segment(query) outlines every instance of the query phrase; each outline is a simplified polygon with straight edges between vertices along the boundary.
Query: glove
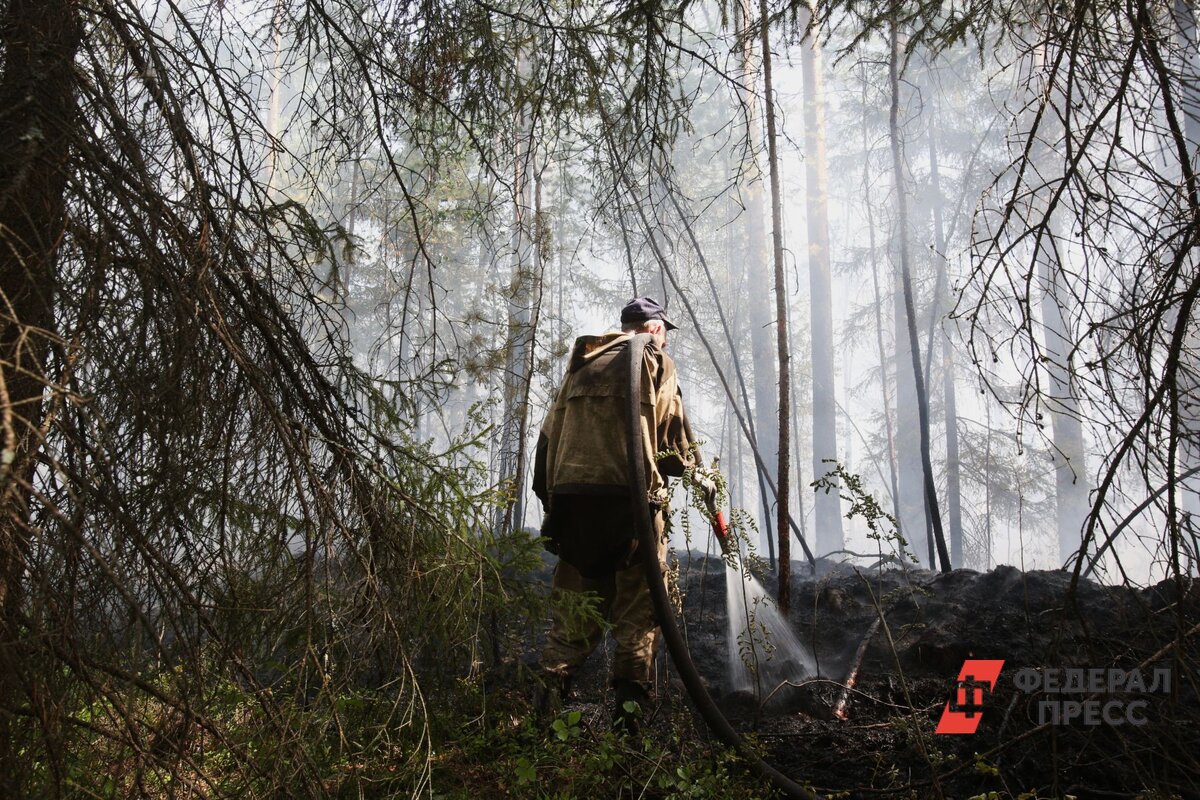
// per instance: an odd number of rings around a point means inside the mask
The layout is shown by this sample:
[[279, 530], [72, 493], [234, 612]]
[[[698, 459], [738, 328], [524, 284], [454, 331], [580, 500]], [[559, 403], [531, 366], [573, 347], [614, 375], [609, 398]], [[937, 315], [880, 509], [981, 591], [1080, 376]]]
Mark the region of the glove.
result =
[[715, 513], [718, 490], [718, 484], [715, 471], [701, 467], [695, 470], [693, 474], [693, 483], [702, 496], [706, 507], [711, 513]]
[[717, 505], [717, 498], [719, 489], [718, 474], [714, 468], [698, 467], [693, 474], [693, 484], [701, 495], [706, 509], [711, 518], [713, 532], [719, 543], [723, 554], [728, 556], [735, 546], [723, 513], [719, 509]]

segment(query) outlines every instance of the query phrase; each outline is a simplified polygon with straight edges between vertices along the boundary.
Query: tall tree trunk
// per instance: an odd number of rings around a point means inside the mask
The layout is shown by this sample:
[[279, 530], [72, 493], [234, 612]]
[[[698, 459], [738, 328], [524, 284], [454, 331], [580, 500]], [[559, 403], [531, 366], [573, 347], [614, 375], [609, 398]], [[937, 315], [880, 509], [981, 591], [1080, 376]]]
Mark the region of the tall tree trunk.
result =
[[[926, 536], [928, 528], [925, 496], [923, 488], [923, 468], [920, 454], [919, 415], [915, 377], [911, 365], [913, 357], [908, 330], [909, 317], [906, 309], [900, 251], [907, 248], [908, 220], [906, 215], [893, 221], [893, 234], [889, 249], [893, 265], [892, 278], [892, 291], [895, 397], [895, 412], [894, 439], [897, 477], [896, 484], [897, 519], [900, 531], [914, 554], [928, 567], [933, 567], [932, 538]], [[902, 173], [897, 179], [893, 168], [894, 193], [897, 198], [905, 197], [906, 188]], [[899, 103], [899, 86], [893, 89], [893, 102]], [[929, 546], [927, 555], [924, 545], [927, 541]]]
[[790, 536], [788, 503], [789, 499], [789, 447], [790, 363], [786, 285], [783, 258], [782, 213], [776, 126], [772, 81], [772, 58], [770, 49], [768, 8], [766, 0], [759, 0], [760, 19], [759, 24], [762, 54], [764, 93], [773, 231], [774, 288], [776, 303], [775, 323], [779, 370], [778, 393], [778, 461], [776, 530], [779, 550], [778, 585], [777, 602], [782, 613], [787, 616], [790, 604]]
[[[828, 185], [823, 87], [820, 55], [815, 31], [810, 31], [801, 46], [804, 94], [804, 134], [808, 247], [809, 260], [812, 391], [812, 453], [814, 478], [825, 474], [838, 459], [828, 205]], [[844, 549], [844, 537], [838, 492], [817, 492], [815, 500], [815, 535], [812, 540], [817, 555]]]
[[[801, 540], [808, 541], [809, 535], [806, 525], [806, 516], [804, 499], [805, 489], [801, 466], [801, 449], [802, 439], [798, 411], [797, 392], [795, 382], [791, 383], [790, 401], [792, 454], [795, 465], [796, 473], [795, 478], [796, 490], [795, 495], [796, 505], [793, 518], [799, 520], [799, 535]], [[795, 353], [794, 328], [789, 312], [788, 324], [789, 338], [789, 351]]]
[[[947, 497], [949, 516], [950, 556], [953, 567], [962, 567], [963, 553], [962, 519], [960, 486], [960, 460], [959, 456], [954, 368], [949, 338], [942, 332], [940, 336], [942, 363], [942, 382], [945, 424]], [[937, 146], [937, 110], [933, 107], [928, 139], [935, 246], [934, 258], [939, 274], [939, 284], [943, 289], [949, 285], [946, 258], [947, 245], [943, 212], [943, 202]], [[942, 291], [933, 310], [935, 319], [942, 320], [948, 312]]]
[[870, 147], [866, 114], [867, 93], [867, 80], [864, 72], [862, 83], [862, 103], [864, 110], [861, 128], [863, 136], [863, 197], [865, 205], [869, 240], [868, 244], [873, 290], [876, 331], [876, 341], [880, 364], [880, 384], [886, 436], [888, 472], [890, 484], [893, 517], [899, 522], [901, 518], [900, 505], [900, 493], [898, 484], [896, 442], [894, 431], [888, 381], [887, 350], [884, 343], [882, 314], [883, 300], [878, 277], [877, 248], [871, 189], [869, 181], [870, 169]]
[[986, 423], [986, 435], [984, 469], [983, 475], [985, 490], [985, 558], [983, 567], [986, 572], [991, 568], [993, 551], [992, 510], [992, 425], [991, 406], [992, 400], [990, 395], [985, 395]]
[[542, 311], [545, 281], [545, 254], [548, 243], [542, 204], [542, 180], [540, 169], [533, 179], [533, 216], [530, 222], [531, 250], [532, 307], [529, 311], [530, 317], [527, 324], [524, 351], [523, 376], [519, 406], [518, 442], [515, 465], [516, 485], [516, 500], [511, 526], [515, 528], [523, 527], [525, 523], [525, 496], [523, 478], [526, 472], [529, 438], [528, 434], [529, 404], [533, 378], [535, 373], [536, 346], [535, 337]]
[[[500, 480], [511, 485], [512, 497], [499, 512], [497, 533], [509, 531], [521, 516], [524, 484], [522, 471], [528, 411], [528, 388], [532, 378], [530, 357], [533, 345], [533, 333], [531, 300], [536, 290], [538, 249], [534, 244], [534, 159], [530, 110], [526, 104], [518, 112], [513, 164], [513, 213], [510, 237], [511, 279], [507, 291], [508, 324], [505, 369], [503, 380], [504, 413], [500, 447]], [[531, 73], [528, 55], [523, 46], [518, 55], [518, 74], [526, 80]]]
[[898, 249], [905, 317], [918, 414], [921, 468], [924, 487], [923, 497], [925, 509], [929, 516], [941, 571], [948, 572], [951, 567], [942, 528], [930, 455], [929, 412], [924, 379], [921, 367], [908, 239], [908, 215], [904, 167], [899, 128], [900, 86], [899, 76], [900, 60], [900, 43], [897, 23], [893, 20], [891, 27], [891, 49], [889, 61], [889, 75], [891, 91], [891, 102], [889, 116], [889, 137], [897, 203]]
[[[749, 300], [748, 312], [754, 380], [755, 430], [759, 450], [766, 459], [780, 451], [780, 430], [776, 408], [777, 386], [773, 338], [772, 320], [768, 302], [770, 282], [765, 247], [763, 184], [754, 178], [746, 188], [745, 253], [748, 269], [747, 289]], [[739, 93], [746, 117], [747, 142], [753, 152], [763, 140], [756, 91], [759, 71], [753, 48], [754, 35], [745, 35], [742, 53], [743, 75]], [[761, 531], [766, 539], [772, 567], [775, 563], [775, 548], [771, 534], [770, 496], [761, 491], [762, 501]], [[741, 19], [748, 28], [754, 14], [749, 0], [741, 0]], [[768, 461], [769, 479], [778, 487], [779, 477]]]
[[1083, 525], [1089, 510], [1089, 485], [1079, 406], [1074, 386], [1075, 380], [1071, 353], [1072, 347], [1061, 305], [1062, 286], [1059, 278], [1061, 271], [1056, 243], [1052, 240], [1043, 242], [1037, 265], [1039, 282], [1044, 286], [1041, 306], [1043, 334], [1047, 358], [1044, 362], [1049, 373], [1051, 394], [1045, 399], [1052, 425], [1057, 502], [1056, 517], [1058, 533], [1060, 560], [1065, 562], [1079, 549]]
[[[1060, 560], [1065, 562], [1080, 549], [1082, 530], [1090, 508], [1088, 475], [1072, 354], [1073, 347], [1066, 318], [1063, 313], [1064, 302], [1072, 302], [1063, 296], [1062, 270], [1056, 214], [1051, 210], [1045, 233], [1035, 240], [1036, 273], [1041, 290], [1041, 323], [1045, 357], [1042, 361], [1048, 374], [1050, 393], [1044, 399], [1050, 418], [1054, 447], [1053, 458], [1056, 488], [1056, 519]], [[1048, 147], [1042, 147], [1033, 155], [1041, 164], [1048, 181], [1061, 171], [1056, 165], [1061, 162], [1061, 155]], [[1067, 101], [1057, 89], [1054, 106], [1061, 108]], [[1046, 141], [1045, 135], [1055, 136], [1056, 130], [1039, 135], [1039, 141]], [[1039, 66], [1044, 66], [1045, 49], [1041, 51]], [[1046, 115], [1053, 125], [1055, 113]]]
[[947, 458], [947, 499], [950, 517], [951, 557], [952, 566], [957, 569], [963, 567], [963, 537], [961, 495], [961, 460], [958, 443], [957, 404], [953, 355], [948, 336], [943, 336], [941, 344], [942, 354], [944, 411], [946, 428], [945, 434]]
[[[738, 508], [744, 509], [746, 501], [745, 485], [746, 473], [742, 439], [736, 432], [732, 432], [730, 455], [734, 460], [733, 464], [725, 468], [727, 476], [735, 476], [736, 484], [731, 484], [730, 495], [731, 502]], [[736, 235], [733, 226], [727, 226], [726, 231], [725, 263], [731, 266], [740, 263], [744, 271], [734, 280], [733, 287], [744, 286], [745, 277], [744, 273], [745, 261], [734, 258], [734, 254], [739, 248], [735, 244]], [[742, 316], [741, 299], [743, 295], [737, 291], [730, 321], [734, 331], [741, 330]], [[740, 354], [735, 345], [731, 343], [731, 361], [740, 360]], [[762, 481], [756, 467], [755, 474], [761, 486]], [[733, 412], [727, 403], [727, 413]], [[773, 546], [771, 550], [772, 562], [774, 553]], [[749, 416], [751, 412], [747, 406], [746, 412]]]
[[[1184, 121], [1184, 133], [1194, 169], [1200, 147], [1200, 66], [1197, 62], [1197, 21], [1191, 0], [1175, 0], [1174, 11], [1181, 61], [1180, 68]], [[1186, 474], [1200, 467], [1200, 365], [1189, 359], [1180, 369], [1180, 419], [1181, 435], [1184, 441], [1181, 454], [1179, 472]], [[1194, 476], [1183, 482], [1181, 503], [1182, 513], [1182, 528], [1189, 551], [1189, 572], [1200, 575], [1200, 477]], [[1200, 330], [1191, 325], [1186, 348], [1188, 353], [1200, 352]]]
[[0, 796], [23, 797], [18, 776], [29, 771], [18, 767], [19, 747], [8, 727], [25, 678], [20, 656], [22, 585], [29, 542], [30, 485], [40, 441], [42, 398], [46, 383], [47, 333], [54, 329], [54, 298], [57, 282], [57, 253], [67, 221], [65, 196], [70, 149], [77, 123], [75, 57], [83, 33], [78, 8], [73, 0], [10, 0], [0, 24], [0, 50], [3, 54], [3, 73], [0, 77], [0, 197], [0, 414], [3, 433], [3, 458], [0, 462], [0, 673]]

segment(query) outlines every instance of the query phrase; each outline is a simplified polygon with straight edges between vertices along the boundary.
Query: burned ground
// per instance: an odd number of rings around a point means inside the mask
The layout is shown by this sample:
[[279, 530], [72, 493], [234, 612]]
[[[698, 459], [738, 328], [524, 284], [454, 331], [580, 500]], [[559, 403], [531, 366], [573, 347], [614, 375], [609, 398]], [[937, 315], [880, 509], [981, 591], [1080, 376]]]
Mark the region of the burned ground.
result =
[[[1196, 679], [1200, 586], [1193, 580], [1138, 589], [1081, 581], [1073, 597], [1069, 595], [1070, 574], [1062, 571], [1028, 571], [1002, 566], [985, 573], [959, 569], [946, 575], [913, 569], [856, 570], [841, 564], [813, 579], [804, 565], [796, 564], [791, 622], [818, 662], [820, 674], [777, 689], [765, 706], [748, 693], [729, 692], [726, 683], [726, 604], [722, 562], [686, 553], [682, 560], [683, 616], [693, 659], [726, 713], [740, 730], [755, 736], [768, 760], [796, 779], [825, 793], [848, 792], [850, 796], [970, 797], [997, 791], [1002, 796], [1155, 797], [1200, 797], [1200, 709]], [[1171, 670], [1171, 691], [1052, 694], [1022, 691], [1013, 681], [1019, 670], [1140, 669], [1149, 684], [1155, 668]], [[976, 734], [936, 735], [935, 729], [965, 659], [1004, 659], [994, 691], [987, 695]], [[1046, 700], [1090, 701], [1124, 710], [1132, 700], [1145, 700], [1144, 724], [1087, 724], [1082, 717], [1058, 724], [1041, 724], [1039, 705]], [[705, 736], [664, 653], [659, 656], [658, 705], [650, 727], [675, 725]], [[571, 704], [599, 726], [607, 719], [606, 655], [595, 654], [579, 678]], [[844, 721], [831, 714], [857, 650], [881, 613], [885, 624], [876, 626], [864, 651], [857, 684], [849, 694]]]

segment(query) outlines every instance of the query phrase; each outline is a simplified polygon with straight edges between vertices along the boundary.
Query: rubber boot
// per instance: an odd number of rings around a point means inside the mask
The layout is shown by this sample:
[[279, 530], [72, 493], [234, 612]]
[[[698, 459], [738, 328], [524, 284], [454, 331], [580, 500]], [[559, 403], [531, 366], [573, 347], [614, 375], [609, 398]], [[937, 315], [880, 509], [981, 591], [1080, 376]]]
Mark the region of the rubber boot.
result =
[[641, 682], [625, 679], [616, 679], [612, 682], [615, 693], [615, 706], [613, 714], [613, 732], [635, 738], [640, 732], [641, 721], [649, 710], [650, 694], [648, 687]]
[[570, 676], [558, 673], [548, 672], [542, 674], [541, 681], [536, 694], [535, 708], [538, 719], [544, 721], [556, 718], [561, 714], [564, 702], [569, 698], [571, 681]]

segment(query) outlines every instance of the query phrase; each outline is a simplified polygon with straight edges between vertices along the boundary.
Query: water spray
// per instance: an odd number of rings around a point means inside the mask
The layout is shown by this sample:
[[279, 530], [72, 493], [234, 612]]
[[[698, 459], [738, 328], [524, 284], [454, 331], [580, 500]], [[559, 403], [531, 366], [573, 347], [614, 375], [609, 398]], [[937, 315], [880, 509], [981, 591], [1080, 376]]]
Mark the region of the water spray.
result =
[[[744, 567], [740, 547], [717, 503], [717, 493], [710, 489], [701, 493], [713, 534], [721, 549], [726, 568], [727, 626], [727, 664], [730, 690], [737, 692], [752, 692], [761, 700], [764, 688], [771, 691], [797, 678], [817, 675], [815, 659], [799, 639], [759, 580]], [[689, 423], [685, 417], [684, 430], [689, 441], [696, 441]], [[703, 469], [697, 452], [697, 470]]]
[[[686, 690], [706, 723], [715, 735], [745, 758], [751, 770], [769, 781], [787, 797], [816, 800], [817, 796], [766, 762], [746, 744], [722, 713], [708, 692], [692, 660], [685, 640], [676, 622], [657, 555], [658, 544], [646, 496], [647, 479], [641, 430], [641, 384], [644, 347], [651, 337], [646, 333], [633, 336], [629, 345], [630, 382], [627, 403], [627, 451], [631, 502], [646, 579], [658, 620], [670, 654]], [[733, 543], [723, 515], [713, 514], [713, 526], [723, 550]]]

